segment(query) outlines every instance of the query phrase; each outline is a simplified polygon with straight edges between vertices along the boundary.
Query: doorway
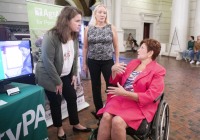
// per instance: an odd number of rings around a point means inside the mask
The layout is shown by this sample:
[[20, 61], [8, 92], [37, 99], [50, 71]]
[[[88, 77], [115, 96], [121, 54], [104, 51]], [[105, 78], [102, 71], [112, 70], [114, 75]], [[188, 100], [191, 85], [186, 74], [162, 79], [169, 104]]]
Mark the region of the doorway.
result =
[[143, 37], [143, 39], [149, 38], [150, 36], [150, 23], [144, 23]]

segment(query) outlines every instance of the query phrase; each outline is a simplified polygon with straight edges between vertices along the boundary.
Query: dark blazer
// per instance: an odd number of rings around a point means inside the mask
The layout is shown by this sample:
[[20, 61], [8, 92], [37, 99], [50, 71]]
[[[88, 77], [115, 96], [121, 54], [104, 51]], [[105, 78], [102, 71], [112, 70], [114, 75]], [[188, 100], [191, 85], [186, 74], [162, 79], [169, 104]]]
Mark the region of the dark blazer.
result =
[[[49, 91], [55, 92], [56, 90], [56, 86], [61, 84], [62, 82], [60, 76], [61, 75], [64, 61], [63, 60], [63, 55], [62, 44], [58, 37], [51, 32], [47, 32], [44, 36], [42, 43], [41, 52], [42, 52], [40, 57], [37, 63], [36, 68], [36, 72], [35, 70], [36, 76], [36, 83], [41, 86], [45, 89]], [[78, 69], [78, 49], [79, 47], [78, 40], [74, 40], [74, 52], [75, 52], [73, 65], [72, 70], [72, 75], [77, 75]]]

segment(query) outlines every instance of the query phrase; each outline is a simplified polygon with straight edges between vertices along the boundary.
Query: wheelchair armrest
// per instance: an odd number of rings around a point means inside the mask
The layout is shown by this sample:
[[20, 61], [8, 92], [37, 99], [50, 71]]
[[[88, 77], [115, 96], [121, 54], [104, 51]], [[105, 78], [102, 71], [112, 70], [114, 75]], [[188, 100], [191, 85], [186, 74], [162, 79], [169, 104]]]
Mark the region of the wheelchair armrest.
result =
[[155, 103], [159, 100], [162, 100], [164, 97], [164, 93], [163, 93], [157, 97], [153, 102]]

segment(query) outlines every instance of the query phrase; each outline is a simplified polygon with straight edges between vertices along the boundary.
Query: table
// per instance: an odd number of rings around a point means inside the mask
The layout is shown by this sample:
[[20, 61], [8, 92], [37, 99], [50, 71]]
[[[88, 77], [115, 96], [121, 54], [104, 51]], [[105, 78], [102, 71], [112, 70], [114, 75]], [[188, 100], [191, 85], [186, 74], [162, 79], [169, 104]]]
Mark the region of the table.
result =
[[6, 94], [0, 94], [0, 101], [4, 101], [8, 103], [5, 104], [0, 106], [0, 140], [46, 140], [48, 139], [47, 134], [47, 129], [45, 117], [44, 103], [45, 101], [44, 89], [43, 88], [39, 86], [26, 84], [16, 83], [12, 83], [10, 84], [16, 87], [19, 87], [20, 91], [21, 92], [15, 95], [9, 96], [5, 93]]

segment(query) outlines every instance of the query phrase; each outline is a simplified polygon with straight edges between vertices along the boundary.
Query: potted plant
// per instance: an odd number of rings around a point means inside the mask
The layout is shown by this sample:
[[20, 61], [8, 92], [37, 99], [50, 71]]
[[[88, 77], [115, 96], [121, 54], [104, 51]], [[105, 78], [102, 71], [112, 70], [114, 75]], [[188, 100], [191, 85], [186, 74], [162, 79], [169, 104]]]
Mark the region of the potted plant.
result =
[[7, 21], [5, 17], [1, 15], [0, 16], [0, 22], [6, 22]]

